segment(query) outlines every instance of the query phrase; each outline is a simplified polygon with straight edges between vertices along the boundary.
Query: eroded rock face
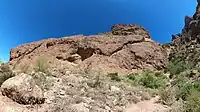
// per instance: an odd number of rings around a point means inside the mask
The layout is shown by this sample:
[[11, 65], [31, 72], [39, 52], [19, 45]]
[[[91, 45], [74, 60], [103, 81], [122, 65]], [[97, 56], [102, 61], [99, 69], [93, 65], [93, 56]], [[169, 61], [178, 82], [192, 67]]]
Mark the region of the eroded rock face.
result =
[[93, 69], [100, 69], [108, 72], [112, 71], [119, 72], [124, 72], [131, 71], [137, 69], [145, 69], [152, 68], [159, 69], [164, 68], [167, 60], [167, 53], [161, 48], [159, 44], [156, 43], [151, 40], [149, 34], [145, 29], [138, 25], [121, 24], [117, 24], [112, 27], [112, 33], [97, 35], [86, 36], [80, 35], [74, 36], [55, 39], [49, 39], [31, 43], [19, 46], [11, 50], [10, 61], [9, 63], [17, 68], [23, 65], [30, 65], [30, 66], [34, 65], [35, 61], [38, 57], [43, 56], [47, 58], [51, 64], [51, 66], [58, 67], [64, 66], [69, 67]]
[[28, 105], [29, 104], [40, 104], [44, 103], [43, 93], [41, 89], [36, 84], [34, 80], [30, 75], [25, 74], [21, 74], [7, 80], [2, 84], [1, 89], [2, 95], [6, 96], [16, 102], [20, 104]]

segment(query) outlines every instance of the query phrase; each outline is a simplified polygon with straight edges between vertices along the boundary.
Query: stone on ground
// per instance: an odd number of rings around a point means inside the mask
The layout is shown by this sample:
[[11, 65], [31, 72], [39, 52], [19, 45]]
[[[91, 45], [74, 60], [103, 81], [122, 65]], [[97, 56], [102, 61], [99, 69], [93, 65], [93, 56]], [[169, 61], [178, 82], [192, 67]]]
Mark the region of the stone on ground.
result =
[[32, 76], [25, 74], [21, 73], [23, 74], [18, 75], [7, 80], [3, 83], [1, 87], [1, 91], [4, 96], [6, 96], [16, 102], [20, 104], [26, 104], [24, 105], [31, 104], [39, 104], [43, 103], [45, 99], [43, 98], [43, 94], [42, 89], [37, 86]]

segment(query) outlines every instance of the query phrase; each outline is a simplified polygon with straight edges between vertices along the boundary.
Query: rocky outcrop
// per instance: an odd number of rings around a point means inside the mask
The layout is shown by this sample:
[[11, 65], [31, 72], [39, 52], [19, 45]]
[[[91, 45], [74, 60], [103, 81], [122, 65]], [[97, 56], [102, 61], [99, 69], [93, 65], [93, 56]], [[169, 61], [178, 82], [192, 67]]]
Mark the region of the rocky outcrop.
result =
[[[186, 16], [185, 20], [186, 22], [185, 21], [185, 26], [187, 26], [186, 28], [184, 27], [181, 33], [177, 35], [172, 37], [172, 41], [177, 45], [179, 45], [187, 43], [193, 41], [193, 42], [195, 41], [196, 43], [200, 43], [200, 14], [199, 10], [200, 8], [200, 4], [198, 4], [195, 12], [193, 16], [194, 17], [190, 17]], [[188, 17], [189, 19], [189, 20], [187, 19]]]
[[118, 24], [114, 25], [111, 29], [113, 35], [140, 35], [146, 38], [150, 38], [150, 36], [148, 32], [142, 27], [138, 25], [132, 24]]
[[58, 67], [62, 66], [69, 67], [75, 66], [75, 68], [84, 68], [105, 71], [109, 72], [113, 71], [118, 72], [129, 72], [133, 70], [154, 68], [152, 69], [160, 69], [164, 68], [167, 60], [167, 53], [161, 48], [159, 44], [151, 40], [149, 34], [145, 29], [138, 25], [121, 24], [117, 24], [112, 27], [112, 32], [103, 34], [87, 36], [79, 35], [69, 37], [59, 38], [53, 38], [49, 39], [22, 45], [15, 48], [11, 50], [10, 55], [10, 59], [9, 63], [18, 69], [23, 64], [29, 65], [33, 67], [35, 61], [38, 57], [43, 56], [47, 58], [51, 64], [51, 66]]
[[30, 75], [25, 74], [21, 74], [7, 80], [2, 84], [1, 89], [2, 95], [6, 96], [16, 102], [20, 104], [28, 105], [29, 104], [40, 104], [44, 103], [43, 93], [41, 89], [36, 84], [34, 80]]
[[172, 40], [171, 48], [172, 48], [171, 52], [169, 56], [169, 60], [178, 60], [184, 62], [188, 67], [192, 68], [196, 68], [200, 67], [200, 62], [199, 64], [200, 56], [199, 58], [200, 52], [200, 21], [199, 8], [200, 4], [198, 4], [197, 7], [196, 11], [191, 21], [187, 23], [190, 25], [186, 25], [184, 26], [189, 26], [187, 30], [184, 27], [183, 32], [177, 35], [173, 35]]

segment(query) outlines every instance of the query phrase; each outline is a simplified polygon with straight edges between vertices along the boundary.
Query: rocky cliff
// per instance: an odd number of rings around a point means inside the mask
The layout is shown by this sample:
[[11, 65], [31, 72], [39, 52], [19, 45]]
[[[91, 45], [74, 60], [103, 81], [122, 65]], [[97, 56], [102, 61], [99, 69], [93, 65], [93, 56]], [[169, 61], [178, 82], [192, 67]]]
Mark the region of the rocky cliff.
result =
[[181, 32], [181, 33], [177, 35], [173, 35], [171, 46], [172, 49], [170, 54], [169, 57], [169, 61], [172, 60], [172, 61], [175, 60], [179, 59], [179, 61], [181, 61], [186, 64], [189, 68], [196, 68], [200, 67], [200, 55], [199, 57], [200, 51], [200, 18], [196, 16], [200, 15], [198, 13], [199, 7], [200, 5], [197, 5], [197, 8], [195, 13], [192, 18], [190, 22], [188, 22], [188, 31]]
[[10, 59], [9, 63], [15, 67], [13, 68], [18, 68], [22, 65], [26, 64], [27, 65], [33, 66], [33, 65], [37, 58], [42, 56], [48, 59], [49, 63], [50, 63], [51, 67], [64, 67], [69, 68], [71, 67], [88, 69], [93, 70], [99, 70], [109, 72], [121, 72], [125, 73], [140, 69], [161, 69], [166, 66], [167, 58], [167, 54], [165, 50], [157, 43], [151, 40], [149, 33], [142, 27], [138, 25], [128, 24], [117, 24], [112, 27], [110, 32], [104, 34], [85, 36], [81, 35], [77, 35], [69, 37], [57, 38], [52, 38], [18, 46], [18, 47], [12, 49], [10, 53]]

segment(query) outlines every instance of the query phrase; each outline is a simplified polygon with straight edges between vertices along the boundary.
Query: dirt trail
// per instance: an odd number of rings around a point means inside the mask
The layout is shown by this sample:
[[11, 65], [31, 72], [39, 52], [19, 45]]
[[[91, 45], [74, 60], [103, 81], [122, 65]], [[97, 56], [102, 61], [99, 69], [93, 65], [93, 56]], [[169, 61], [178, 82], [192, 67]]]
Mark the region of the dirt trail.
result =
[[158, 101], [159, 97], [156, 97], [154, 98], [150, 100], [143, 101], [136, 104], [131, 105], [125, 112], [168, 112], [166, 111], [170, 109], [166, 107], [161, 104], [155, 102]]

